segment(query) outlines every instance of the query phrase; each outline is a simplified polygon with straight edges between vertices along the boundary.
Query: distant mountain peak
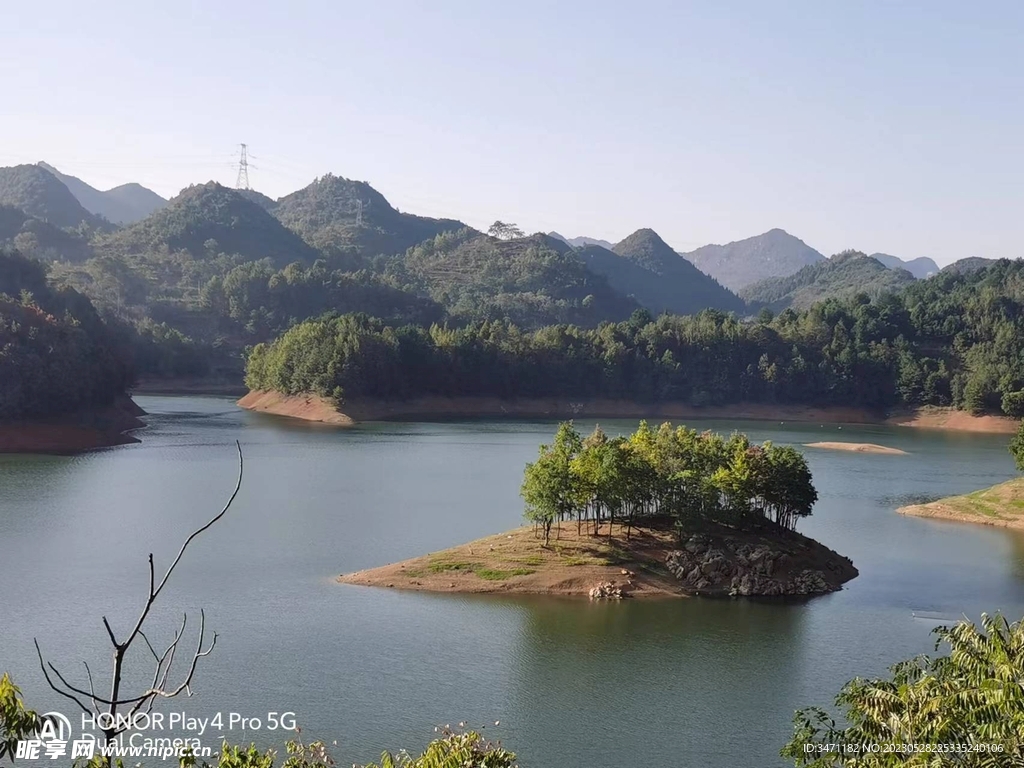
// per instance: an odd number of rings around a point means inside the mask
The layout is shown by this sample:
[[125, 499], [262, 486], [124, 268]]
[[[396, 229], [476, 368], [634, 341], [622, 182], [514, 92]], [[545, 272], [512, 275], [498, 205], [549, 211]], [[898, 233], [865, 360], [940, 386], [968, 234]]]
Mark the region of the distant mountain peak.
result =
[[795, 273], [805, 266], [824, 260], [824, 256], [801, 240], [780, 228], [773, 228], [763, 234], [722, 245], [710, 244], [681, 255], [706, 273], [714, 277], [727, 287], [737, 291], [762, 280], [774, 277], [784, 277]]

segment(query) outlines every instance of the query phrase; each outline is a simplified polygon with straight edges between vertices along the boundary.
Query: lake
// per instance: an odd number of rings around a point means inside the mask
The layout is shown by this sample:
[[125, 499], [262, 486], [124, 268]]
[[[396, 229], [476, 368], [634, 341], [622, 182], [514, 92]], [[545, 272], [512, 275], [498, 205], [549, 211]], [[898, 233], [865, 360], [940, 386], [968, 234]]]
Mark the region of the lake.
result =
[[[236, 438], [245, 454], [245, 483], [229, 514], [190, 548], [147, 625], [154, 644], [167, 644], [183, 613], [205, 608], [208, 628], [218, 632], [217, 647], [196, 672], [193, 697], [161, 703], [158, 709], [196, 715], [233, 712], [263, 719], [265, 729], [229, 732], [230, 740], [280, 744], [285, 736], [265, 731], [267, 712], [294, 712], [306, 738], [327, 740], [340, 765], [376, 760], [382, 748], [422, 748], [438, 725], [466, 721], [518, 752], [524, 768], [585, 768], [648, 765], [722, 768], [782, 766], [778, 751], [790, 735], [793, 710], [806, 705], [828, 705], [847, 678], [883, 674], [891, 663], [933, 649], [934, 616], [976, 618], [984, 611], [1024, 616], [1024, 537], [1000, 530], [898, 516], [893, 510], [905, 502], [974, 490], [1015, 476], [1006, 436], [927, 432], [901, 428], [721, 421], [691, 422], [696, 426], [797, 445], [822, 440], [872, 442], [907, 450], [910, 456], [889, 456], [805, 449], [821, 499], [800, 530], [853, 559], [861, 574], [839, 593], [795, 603], [699, 599], [594, 603], [569, 599], [421, 594], [339, 585], [332, 579], [342, 573], [417, 556], [521, 524], [521, 470], [556, 429], [553, 421], [381, 423], [340, 430], [242, 411], [229, 400], [212, 397], [138, 397], [150, 416], [141, 443], [72, 457], [0, 456], [0, 671], [11, 671], [32, 707], [73, 712], [47, 688], [35, 659], [32, 637], [65, 675], [85, 684], [84, 658], [106, 691], [109, 650], [101, 615], [123, 635], [140, 607], [147, 587], [147, 552], [166, 568], [186, 535], [220, 508], [234, 484]], [[636, 421], [600, 420], [608, 433], [631, 432]], [[220, 739], [208, 732], [201, 741], [214, 747]]]

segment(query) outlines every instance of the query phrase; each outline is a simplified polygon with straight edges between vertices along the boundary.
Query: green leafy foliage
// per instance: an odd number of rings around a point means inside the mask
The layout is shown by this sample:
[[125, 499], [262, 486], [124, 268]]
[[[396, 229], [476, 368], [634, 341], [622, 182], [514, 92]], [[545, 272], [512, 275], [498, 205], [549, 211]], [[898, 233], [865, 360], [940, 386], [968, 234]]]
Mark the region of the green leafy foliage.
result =
[[18, 742], [32, 737], [41, 725], [41, 721], [36, 712], [26, 708], [19, 689], [13, 682], [8, 674], [4, 673], [0, 678], [0, 763], [13, 759]]
[[445, 729], [440, 737], [431, 742], [420, 756], [414, 757], [405, 752], [401, 752], [396, 755], [387, 752], [383, 753], [379, 764], [373, 764], [364, 768], [516, 768], [516, 756], [499, 745], [484, 740], [480, 734], [474, 731], [460, 733]]
[[1024, 423], [1022, 423], [1016, 434], [1011, 440], [1009, 446], [1009, 450], [1015, 461], [1016, 468], [1020, 471], [1024, 472]]
[[[814, 707], [796, 712], [793, 738], [780, 752], [801, 768], [885, 768], [900, 766], [983, 768], [1013, 766], [1024, 751], [1024, 667], [1024, 623], [1009, 623], [1002, 616], [982, 616], [981, 627], [965, 620], [950, 628], [938, 628], [936, 649], [946, 644], [949, 654], [932, 658], [925, 656], [895, 664], [888, 679], [855, 679], [846, 684], [835, 700], [844, 720], [840, 724], [822, 709]], [[817, 745], [838, 745], [832, 752], [817, 751]]]
[[861, 293], [874, 297], [884, 292], [896, 290], [915, 281], [913, 275], [903, 269], [890, 269], [877, 260], [855, 251], [846, 251], [826, 260], [809, 264], [793, 274], [783, 277], [773, 277], [745, 287], [739, 294], [754, 307], [765, 306], [777, 311], [790, 307], [796, 309], [805, 309], [817, 302], [827, 298], [847, 298]]
[[798, 519], [809, 515], [818, 497], [804, 457], [791, 447], [751, 444], [745, 435], [722, 436], [663, 424], [655, 432], [644, 421], [631, 436], [609, 439], [599, 426], [584, 440], [568, 422], [560, 425], [552, 445], [541, 445], [538, 459], [526, 466], [521, 492], [526, 504], [525, 517], [541, 529], [547, 545], [552, 523], [575, 519], [579, 525], [592, 523], [597, 534], [603, 522], [626, 524], [628, 536], [633, 526], [662, 525], [669, 519], [680, 532], [713, 521], [734, 526], [755, 526], [766, 521], [793, 530]]

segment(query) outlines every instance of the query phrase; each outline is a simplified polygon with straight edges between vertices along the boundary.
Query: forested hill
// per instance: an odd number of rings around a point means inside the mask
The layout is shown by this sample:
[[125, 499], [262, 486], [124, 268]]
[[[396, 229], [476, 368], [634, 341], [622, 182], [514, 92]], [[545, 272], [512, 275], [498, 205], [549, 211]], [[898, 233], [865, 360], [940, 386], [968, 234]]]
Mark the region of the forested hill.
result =
[[968, 273], [984, 269], [995, 263], [995, 260], [981, 257], [967, 257], [947, 265], [941, 269], [942, 272], [963, 273]]
[[46, 221], [59, 228], [77, 228], [83, 225], [96, 229], [110, 229], [110, 223], [84, 208], [65, 185], [49, 171], [37, 165], [21, 165], [0, 168], [0, 204], [14, 207], [35, 218]]
[[97, 189], [76, 177], [63, 174], [48, 164], [40, 161], [39, 166], [52, 174], [66, 186], [83, 207], [94, 214], [100, 215], [112, 223], [120, 225], [129, 224], [142, 219], [166, 205], [167, 201], [152, 191], [136, 183], [124, 184], [105, 191]]
[[705, 273], [713, 277], [733, 291], [738, 291], [759, 281], [774, 277], [788, 276], [808, 265], [823, 261], [825, 257], [799, 239], [780, 229], [772, 229], [764, 234], [723, 245], [710, 244], [681, 255]]
[[656, 233], [649, 229], [640, 229], [609, 250], [597, 245], [586, 245], [576, 252], [590, 270], [605, 277], [612, 288], [625, 295], [632, 296], [642, 305], [655, 314], [666, 312], [678, 314], [692, 314], [706, 308], [743, 313], [745, 309], [743, 301], [674, 252]]
[[30, 216], [21, 210], [12, 206], [0, 205], [0, 247], [5, 246], [16, 248], [24, 255], [46, 261], [64, 260], [78, 262], [88, 259], [92, 254], [92, 250], [86, 238], [76, 232], [62, 229], [40, 219]]
[[507, 318], [520, 326], [529, 327], [553, 323], [572, 323], [591, 327], [603, 321], [625, 319], [640, 305], [613, 289], [604, 277], [589, 270], [568, 245], [554, 238], [540, 234], [509, 240], [502, 240], [465, 229], [458, 232], [442, 234], [415, 247], [389, 263], [386, 274], [398, 284], [413, 292], [428, 296], [446, 307], [451, 318], [457, 322]]
[[306, 187], [280, 199], [271, 210], [278, 219], [325, 253], [352, 252], [363, 255], [398, 254], [419, 243], [447, 231], [456, 231], [467, 228], [466, 224], [455, 220], [430, 218], [399, 212], [376, 190], [367, 183], [327, 174]]
[[1024, 262], [1000, 261], [988, 269], [968, 274], [946, 274], [908, 284], [901, 293], [827, 300], [799, 313], [789, 308], [775, 317], [764, 312], [754, 324], [711, 310], [690, 317], [635, 315], [629, 320], [588, 330], [563, 324], [526, 332], [504, 322], [483, 322], [460, 328], [392, 327], [383, 322], [354, 316], [308, 321], [289, 330], [274, 343], [257, 345], [248, 358], [246, 383], [253, 389], [271, 389], [289, 393], [311, 392], [343, 399], [366, 397], [401, 399], [419, 395], [588, 398], [622, 398], [640, 402], [679, 401], [700, 405], [752, 402], [855, 406], [885, 410], [896, 406], [951, 405], [977, 412], [1001, 412], [1024, 417]]
[[79, 411], [84, 408], [107, 404], [124, 392], [131, 379], [130, 366], [114, 335], [100, 318], [87, 298], [70, 289], [54, 290], [48, 287], [44, 265], [10, 250], [0, 249], [0, 421], [36, 418]]
[[212, 182], [187, 188], [169, 202], [167, 206], [141, 221], [101, 239], [95, 245], [102, 254], [113, 256], [159, 252], [187, 251], [196, 258], [221, 252], [240, 256], [247, 260], [269, 259], [276, 265], [283, 266], [296, 261], [311, 263], [318, 257], [317, 251], [258, 204], [237, 191]]
[[890, 269], [875, 259], [855, 251], [846, 251], [823, 261], [808, 265], [790, 276], [771, 278], [747, 287], [739, 294], [755, 309], [766, 306], [776, 312], [786, 308], [805, 309], [815, 303], [827, 298], [844, 298], [859, 293], [876, 296], [885, 291], [897, 290], [915, 280], [912, 274], [902, 269]]

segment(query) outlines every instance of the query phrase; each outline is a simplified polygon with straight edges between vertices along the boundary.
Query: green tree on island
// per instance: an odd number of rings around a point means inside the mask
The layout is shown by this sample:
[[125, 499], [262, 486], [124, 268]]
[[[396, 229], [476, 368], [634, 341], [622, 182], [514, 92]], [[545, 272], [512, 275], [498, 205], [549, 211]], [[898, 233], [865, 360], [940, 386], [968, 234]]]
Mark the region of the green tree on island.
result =
[[575, 519], [579, 530], [592, 522], [595, 536], [607, 520], [609, 537], [616, 521], [626, 526], [627, 539], [635, 525], [674, 525], [680, 534], [694, 527], [711, 522], [737, 526], [753, 526], [768, 523], [793, 531], [799, 518], [809, 515], [818, 497], [803, 455], [790, 446], [753, 445], [745, 435], [735, 434], [729, 437], [663, 424], [655, 432], [643, 421], [631, 436], [610, 438], [598, 427], [584, 440], [569, 422], [560, 425], [552, 445], [541, 445], [537, 460], [526, 465], [521, 493], [526, 503], [525, 517], [540, 529], [547, 545], [553, 524]]

